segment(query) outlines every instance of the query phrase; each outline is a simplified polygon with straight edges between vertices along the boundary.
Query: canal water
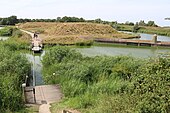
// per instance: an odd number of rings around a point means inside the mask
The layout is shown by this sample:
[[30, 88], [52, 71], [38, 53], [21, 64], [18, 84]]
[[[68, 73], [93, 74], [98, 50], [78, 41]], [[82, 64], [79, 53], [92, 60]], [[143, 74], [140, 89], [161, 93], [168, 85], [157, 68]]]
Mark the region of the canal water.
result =
[[[133, 48], [128, 46], [124, 47], [119, 46], [119, 47], [116, 46], [115, 48], [114, 46], [110, 47], [109, 46], [107, 47], [93, 46], [89, 48], [78, 48], [77, 50], [83, 54], [83, 55], [90, 56], [98, 56], [102, 55], [105, 56], [109, 56], [126, 55], [140, 58], [144, 58], [155, 57], [159, 56], [163, 54], [170, 54], [170, 48], [161, 48], [161, 49], [157, 47], [133, 47]], [[152, 34], [138, 33], [141, 37], [140, 40], [152, 40], [152, 36], [153, 36]], [[170, 37], [164, 36], [159, 36], [158, 34], [158, 41], [170, 41]], [[127, 33], [132, 33], [130, 32], [124, 32]], [[110, 43], [109, 45], [111, 45]]]
[[166, 49], [150, 48], [141, 48], [135, 47], [137, 48], [131, 48], [127, 46], [128, 47], [103, 47], [97, 46], [93, 46], [89, 48], [78, 48], [77, 50], [83, 54], [83, 55], [92, 57], [97, 56], [116, 56], [120, 55], [118, 56], [126, 55], [139, 58], [146, 58], [155, 57], [159, 56], [163, 54], [168, 54], [170, 53], [170, 49]]
[[[141, 36], [141, 38], [133, 38], [134, 40], [138, 39], [139, 40], [152, 40], [153, 34], [139, 33], [135, 33], [123, 31], [120, 32], [122, 32], [132, 34], [136, 34]], [[166, 36], [162, 36], [158, 35], [157, 38], [158, 41], [169, 41], [170, 43], [170, 37]]]
[[29, 79], [29, 85], [31, 86], [35, 86], [44, 85], [44, 82], [42, 76], [42, 65], [41, 60], [42, 62], [42, 58], [45, 54], [45, 51], [41, 53], [32, 54], [34, 53], [30, 52], [24, 53], [30, 62], [31, 62], [32, 66], [32, 74], [30, 75], [32, 75]]

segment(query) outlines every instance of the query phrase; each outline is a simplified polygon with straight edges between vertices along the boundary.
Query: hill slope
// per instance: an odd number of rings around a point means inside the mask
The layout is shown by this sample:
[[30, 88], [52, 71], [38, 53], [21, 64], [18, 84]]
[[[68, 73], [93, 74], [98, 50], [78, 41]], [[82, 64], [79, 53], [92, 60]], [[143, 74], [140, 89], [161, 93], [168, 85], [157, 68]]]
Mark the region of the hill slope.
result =
[[71, 44], [75, 44], [73, 43], [88, 41], [94, 38], [129, 38], [134, 37], [131, 35], [118, 32], [110, 26], [109, 25], [90, 23], [54, 23], [36, 22], [29, 22], [31, 23], [20, 24], [19, 27], [20, 28], [33, 32], [39, 32], [42, 39], [43, 38], [46, 44], [47, 43], [52, 43]]

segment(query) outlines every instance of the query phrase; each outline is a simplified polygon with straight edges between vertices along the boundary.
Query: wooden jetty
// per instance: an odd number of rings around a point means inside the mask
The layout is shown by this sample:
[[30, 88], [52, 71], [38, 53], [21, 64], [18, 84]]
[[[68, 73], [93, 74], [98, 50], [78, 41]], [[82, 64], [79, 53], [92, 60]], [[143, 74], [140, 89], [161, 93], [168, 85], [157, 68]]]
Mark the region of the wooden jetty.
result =
[[[44, 104], [48, 104], [52, 103], [57, 102], [61, 99], [62, 95], [61, 91], [60, 93], [60, 89], [59, 85], [43, 85], [39, 86], [31, 87], [26, 87], [25, 89], [26, 103], [33, 104], [40, 104], [38, 105]], [[34, 87], [34, 92], [33, 90]]]
[[109, 43], [121, 44], [126, 45], [142, 46], [161, 46], [170, 47], [170, 42], [161, 41], [153, 40], [139, 40], [125, 39], [115, 39], [111, 38], [113, 39], [109, 38], [105, 39], [107, 38], [97, 38], [93, 40], [96, 42]]

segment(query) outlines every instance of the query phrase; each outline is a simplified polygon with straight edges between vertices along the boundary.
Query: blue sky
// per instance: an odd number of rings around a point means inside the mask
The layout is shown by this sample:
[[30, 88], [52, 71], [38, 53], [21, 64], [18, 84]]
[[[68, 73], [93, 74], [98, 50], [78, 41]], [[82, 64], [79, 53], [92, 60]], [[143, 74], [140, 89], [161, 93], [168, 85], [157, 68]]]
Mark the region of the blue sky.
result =
[[146, 23], [149, 20], [153, 20], [158, 24], [162, 26], [170, 26], [170, 21], [163, 20], [165, 19], [163, 18], [170, 17], [170, 0], [1, 0], [0, 5], [0, 17], [7, 17], [13, 15], [19, 16], [17, 17], [20, 18], [55, 18], [59, 16], [61, 17], [64, 16], [71, 16], [82, 17], [86, 19], [93, 19], [100, 18], [103, 20], [113, 21], [124, 22], [129, 21], [136, 22], [141, 20], [145, 20]]

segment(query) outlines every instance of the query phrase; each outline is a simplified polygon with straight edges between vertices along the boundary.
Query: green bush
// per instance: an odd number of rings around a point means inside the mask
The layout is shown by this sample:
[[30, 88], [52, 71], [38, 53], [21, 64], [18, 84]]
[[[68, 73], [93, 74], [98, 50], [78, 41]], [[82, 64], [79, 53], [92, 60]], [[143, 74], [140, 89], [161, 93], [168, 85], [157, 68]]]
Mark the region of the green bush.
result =
[[15, 28], [14, 27], [12, 36], [15, 37], [19, 38], [20, 37], [23, 35], [21, 31], [19, 29]]
[[0, 36], [12, 36], [13, 28], [11, 27], [5, 27], [2, 29], [0, 29]]
[[57, 84], [61, 85], [62, 92], [64, 93], [65, 99], [60, 103], [53, 106], [62, 106], [70, 108], [80, 109], [82, 112], [86, 112], [90, 113], [99, 112], [109, 113], [116, 112], [123, 112], [156, 113], [168, 113], [170, 110], [170, 91], [169, 87], [170, 77], [170, 59], [166, 58], [162, 58], [150, 59], [146, 60], [123, 56], [111, 57], [104, 56], [90, 57], [84, 57], [79, 53], [71, 49], [64, 47], [56, 47], [50, 49], [44, 57], [43, 60], [44, 70], [43, 74], [44, 78], [47, 83]]
[[14, 51], [9, 50], [1, 44], [0, 45], [0, 83], [0, 112], [2, 113], [6, 111], [7, 110], [12, 111], [16, 111], [22, 108], [23, 108], [24, 104], [23, 102], [22, 89], [21, 85], [25, 80], [26, 75], [29, 75], [30, 73], [31, 66], [27, 59]]

